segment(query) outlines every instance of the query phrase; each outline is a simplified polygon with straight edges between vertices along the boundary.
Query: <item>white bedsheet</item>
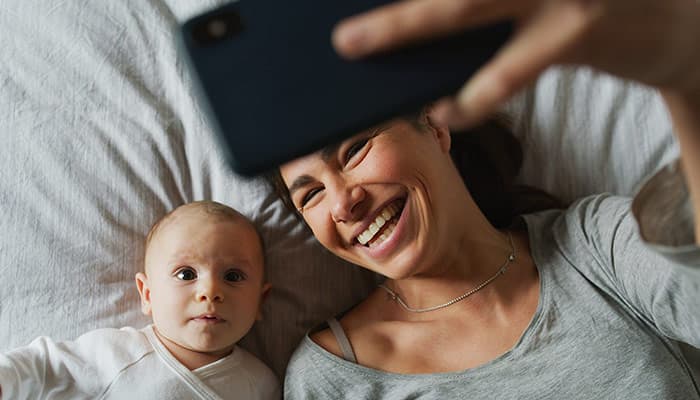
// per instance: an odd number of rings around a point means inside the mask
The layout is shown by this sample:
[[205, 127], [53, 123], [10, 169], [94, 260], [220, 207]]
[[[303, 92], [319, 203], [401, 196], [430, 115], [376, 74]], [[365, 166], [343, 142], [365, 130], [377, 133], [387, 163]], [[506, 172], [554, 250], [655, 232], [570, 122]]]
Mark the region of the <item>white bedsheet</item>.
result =
[[[241, 344], [282, 373], [293, 349], [308, 327], [353, 304], [372, 289], [376, 278], [324, 253], [260, 181], [236, 178], [224, 165], [206, 122], [201, 118], [183, 67], [173, 46], [172, 29], [176, 20], [223, 1], [153, 0], [89, 1], [2, 0], [0, 4], [0, 231], [0, 352], [21, 345], [42, 334], [65, 340], [97, 327], [143, 326], [149, 322], [140, 313], [133, 277], [142, 263], [142, 241], [151, 224], [165, 212], [182, 203], [207, 198], [230, 204], [252, 218], [261, 230], [267, 246], [268, 268], [273, 290], [265, 308], [265, 318]], [[591, 192], [606, 191], [631, 194], [641, 178], [677, 154], [666, 115], [653, 92], [585, 71], [557, 70], [548, 71], [534, 90], [523, 94], [509, 106], [526, 151], [521, 181], [539, 185], [568, 200]]]

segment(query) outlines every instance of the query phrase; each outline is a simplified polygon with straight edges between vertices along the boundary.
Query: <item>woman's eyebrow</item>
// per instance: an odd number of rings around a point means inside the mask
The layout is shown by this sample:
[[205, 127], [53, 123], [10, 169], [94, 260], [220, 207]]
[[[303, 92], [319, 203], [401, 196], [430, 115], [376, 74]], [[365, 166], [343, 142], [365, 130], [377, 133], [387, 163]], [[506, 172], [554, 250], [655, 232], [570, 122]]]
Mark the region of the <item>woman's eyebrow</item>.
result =
[[[343, 142], [331, 144], [324, 147], [320, 151], [320, 155], [322, 160], [327, 163], [334, 157], [342, 143]], [[290, 197], [297, 190], [313, 181], [313, 178], [308, 175], [302, 175], [295, 179], [289, 187]], [[370, 134], [375, 135], [389, 128], [392, 124], [386, 123], [379, 125], [373, 129], [364, 131], [360, 134]]]
[[314, 181], [314, 179], [310, 176], [305, 174], [298, 177], [297, 177], [289, 187], [290, 198], [297, 190], [298, 190], [303, 187]]
[[[354, 135], [353, 137], [370, 136], [375, 136], [380, 133], [390, 128], [394, 124], [393, 121], [389, 121], [382, 123]], [[338, 142], [326, 146], [321, 149], [320, 152], [321, 157], [324, 162], [327, 162], [334, 157], [343, 142]]]
[[321, 149], [320, 153], [321, 157], [324, 162], [328, 162], [334, 156], [341, 144], [342, 143], [333, 143], [335, 144], [328, 145]]
[[[322, 160], [327, 163], [332, 159], [337, 152], [341, 144], [342, 143], [334, 143], [324, 147], [320, 151], [320, 155]], [[308, 184], [314, 180], [311, 176], [305, 174], [298, 177], [293, 182], [289, 187], [290, 197], [296, 191], [302, 187]]]

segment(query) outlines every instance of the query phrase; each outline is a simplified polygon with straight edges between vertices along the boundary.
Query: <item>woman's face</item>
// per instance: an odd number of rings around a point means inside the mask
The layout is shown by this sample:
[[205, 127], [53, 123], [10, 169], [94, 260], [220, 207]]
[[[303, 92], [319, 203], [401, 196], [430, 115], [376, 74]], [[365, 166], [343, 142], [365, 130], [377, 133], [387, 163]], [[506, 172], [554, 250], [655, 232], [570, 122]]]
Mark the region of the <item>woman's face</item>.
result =
[[420, 130], [407, 121], [398, 119], [357, 135], [341, 143], [288, 163], [281, 167], [281, 175], [290, 191], [291, 199], [321, 244], [340, 257], [395, 279], [417, 275], [425, 264], [437, 262], [434, 258], [439, 252], [438, 244], [446, 242], [450, 232], [450, 214], [456, 203], [450, 192], [459, 192], [463, 184], [449, 156], [450, 138], [446, 127], [429, 125]]

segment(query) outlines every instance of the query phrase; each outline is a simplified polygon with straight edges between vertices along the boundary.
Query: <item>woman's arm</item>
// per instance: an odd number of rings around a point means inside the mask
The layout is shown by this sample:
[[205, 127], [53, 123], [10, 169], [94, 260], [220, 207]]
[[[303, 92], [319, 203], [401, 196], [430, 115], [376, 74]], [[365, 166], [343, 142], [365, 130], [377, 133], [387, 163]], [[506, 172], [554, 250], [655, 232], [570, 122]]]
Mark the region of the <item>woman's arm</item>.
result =
[[670, 91], [662, 91], [662, 95], [670, 113], [676, 136], [679, 142], [681, 154], [681, 161], [689, 193], [693, 204], [695, 233], [695, 242], [700, 245], [700, 95], [687, 94]]
[[513, 95], [535, 80], [540, 73], [552, 64], [574, 64], [587, 65], [620, 77], [671, 90], [686, 91], [692, 88], [700, 88], [700, 1], [695, 0], [405, 0], [399, 1], [341, 22], [334, 33], [333, 41], [339, 53], [349, 58], [356, 58], [409, 43], [446, 35], [481, 24], [502, 20], [515, 20], [518, 27], [514, 36], [489, 63], [470, 79], [453, 102], [442, 102], [439, 113], [454, 127], [463, 128], [485, 118]]

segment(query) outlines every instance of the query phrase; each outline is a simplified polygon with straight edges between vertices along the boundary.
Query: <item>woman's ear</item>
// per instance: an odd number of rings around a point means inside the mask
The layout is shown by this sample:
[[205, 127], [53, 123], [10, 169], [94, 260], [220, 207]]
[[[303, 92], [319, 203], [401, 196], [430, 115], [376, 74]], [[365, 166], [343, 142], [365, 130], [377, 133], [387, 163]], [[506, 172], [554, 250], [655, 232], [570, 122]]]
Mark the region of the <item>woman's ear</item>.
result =
[[424, 112], [425, 124], [438, 141], [441, 149], [445, 154], [449, 154], [451, 146], [451, 137], [449, 127], [444, 123], [440, 122], [440, 120], [433, 117], [434, 107], [432, 105], [425, 107]]
[[136, 284], [141, 300], [141, 309], [143, 314], [149, 316], [151, 315], [151, 308], [150, 289], [148, 285], [148, 279], [146, 275], [142, 272], [138, 272], [135, 276], [135, 280]]

